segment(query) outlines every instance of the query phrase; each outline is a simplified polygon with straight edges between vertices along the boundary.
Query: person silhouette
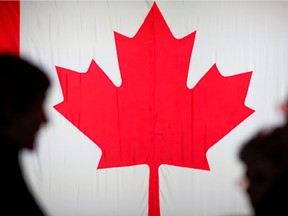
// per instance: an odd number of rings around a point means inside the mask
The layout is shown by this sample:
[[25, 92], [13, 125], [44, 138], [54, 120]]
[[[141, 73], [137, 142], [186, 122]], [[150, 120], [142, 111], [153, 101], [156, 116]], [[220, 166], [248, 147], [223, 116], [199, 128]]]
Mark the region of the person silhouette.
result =
[[2, 199], [1, 211], [7, 215], [19, 215], [42, 216], [46, 214], [33, 195], [24, 177], [19, 158], [20, 152], [25, 149], [33, 151], [35, 148], [35, 140], [37, 133], [40, 128], [47, 120], [44, 110], [44, 103], [47, 91], [50, 85], [50, 80], [43, 70], [25, 59], [15, 56], [1, 54], [0, 59], [0, 134], [1, 155], [0, 157], [1, 165], [1, 183], [3, 189], [1, 191]]
[[288, 215], [287, 204], [286, 197], [288, 193], [288, 121], [286, 109], [283, 112], [286, 117], [286, 123], [282, 125], [269, 129], [265, 129], [260, 131], [247, 141], [244, 143], [239, 152], [239, 158], [246, 168], [245, 173], [245, 177], [247, 181], [246, 191], [255, 216], [272, 215]]

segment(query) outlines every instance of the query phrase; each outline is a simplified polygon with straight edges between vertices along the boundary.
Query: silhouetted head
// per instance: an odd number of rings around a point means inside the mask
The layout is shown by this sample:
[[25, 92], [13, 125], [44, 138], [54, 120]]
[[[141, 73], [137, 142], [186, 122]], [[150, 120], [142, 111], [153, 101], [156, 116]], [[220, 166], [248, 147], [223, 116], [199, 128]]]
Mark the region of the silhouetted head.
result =
[[46, 94], [50, 84], [50, 81], [44, 71], [30, 62], [16, 56], [8, 55], [0, 55], [0, 136], [10, 140], [16, 144], [19, 149], [25, 148], [29, 149], [33, 149], [35, 136], [41, 125], [47, 121], [43, 106]]
[[288, 129], [287, 125], [268, 131], [259, 133], [246, 142], [242, 147], [239, 154], [240, 160], [246, 165], [246, 177], [248, 181], [247, 189], [247, 193], [250, 199], [252, 205], [255, 211], [256, 215], [277, 215], [277, 212], [286, 209], [285, 198], [281, 198], [287, 195], [288, 191], [288, 183], [287, 185], [288, 177]]

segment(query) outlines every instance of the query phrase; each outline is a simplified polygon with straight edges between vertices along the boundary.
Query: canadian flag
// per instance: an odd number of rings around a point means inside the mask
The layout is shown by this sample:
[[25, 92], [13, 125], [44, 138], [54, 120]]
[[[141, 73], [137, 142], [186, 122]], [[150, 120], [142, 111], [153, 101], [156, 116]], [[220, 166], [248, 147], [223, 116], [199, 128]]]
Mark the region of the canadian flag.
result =
[[0, 1], [0, 51], [13, 53], [29, 59], [45, 69], [52, 82], [46, 105], [49, 123], [39, 134], [37, 152], [32, 153], [24, 152], [21, 158], [28, 183], [41, 204], [50, 215], [61, 216], [115, 215], [132, 216], [144, 215], [153, 216], [199, 215], [214, 216], [237, 214], [250, 214], [252, 210], [246, 195], [238, 184], [243, 174], [243, 168], [238, 159], [238, 151], [244, 141], [261, 128], [281, 124], [284, 118], [279, 108], [288, 95], [288, 2], [208, 1], [17, 1]]

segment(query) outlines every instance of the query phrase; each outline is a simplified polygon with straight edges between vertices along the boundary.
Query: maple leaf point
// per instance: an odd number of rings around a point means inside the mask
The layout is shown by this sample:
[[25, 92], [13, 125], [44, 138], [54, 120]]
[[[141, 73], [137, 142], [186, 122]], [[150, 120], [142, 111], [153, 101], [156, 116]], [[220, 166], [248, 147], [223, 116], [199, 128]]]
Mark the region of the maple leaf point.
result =
[[148, 216], [160, 215], [158, 169], [161, 164], [165, 164], [198, 169], [209, 170], [209, 166], [206, 156], [208, 149], [215, 144], [250, 115], [255, 111], [244, 105], [252, 72], [248, 72], [232, 76], [225, 77], [220, 74], [215, 63], [196, 85], [192, 90], [187, 87], [188, 72], [196, 31], [180, 39], [176, 39], [172, 34], [155, 2], [139, 30], [134, 37], [130, 38], [115, 32], [115, 38], [122, 83], [120, 87], [116, 87], [93, 59], [87, 73], [81, 73], [56, 66], [64, 98], [62, 102], [53, 107], [101, 148], [102, 153], [98, 168], [107, 168], [148, 164], [150, 169], [148, 204]]

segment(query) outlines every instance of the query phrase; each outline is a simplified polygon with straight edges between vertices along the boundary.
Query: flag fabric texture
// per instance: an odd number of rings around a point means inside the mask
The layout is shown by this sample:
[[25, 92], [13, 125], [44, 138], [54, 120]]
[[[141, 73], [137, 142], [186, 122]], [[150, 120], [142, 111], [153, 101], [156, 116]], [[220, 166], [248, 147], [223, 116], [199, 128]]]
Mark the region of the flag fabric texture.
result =
[[244, 172], [237, 155], [242, 143], [261, 128], [281, 124], [284, 118], [279, 108], [288, 96], [288, 2], [205, 1], [16, 1], [1, 1], [0, 6], [0, 52], [21, 55], [44, 68], [53, 83], [45, 105], [50, 123], [41, 131], [37, 140], [38, 147], [36, 154], [24, 152], [21, 158], [28, 183], [43, 207], [52, 215], [82, 215], [160, 216], [189, 215], [217, 216], [230, 214], [250, 214], [252, 210], [246, 195], [238, 183]]

